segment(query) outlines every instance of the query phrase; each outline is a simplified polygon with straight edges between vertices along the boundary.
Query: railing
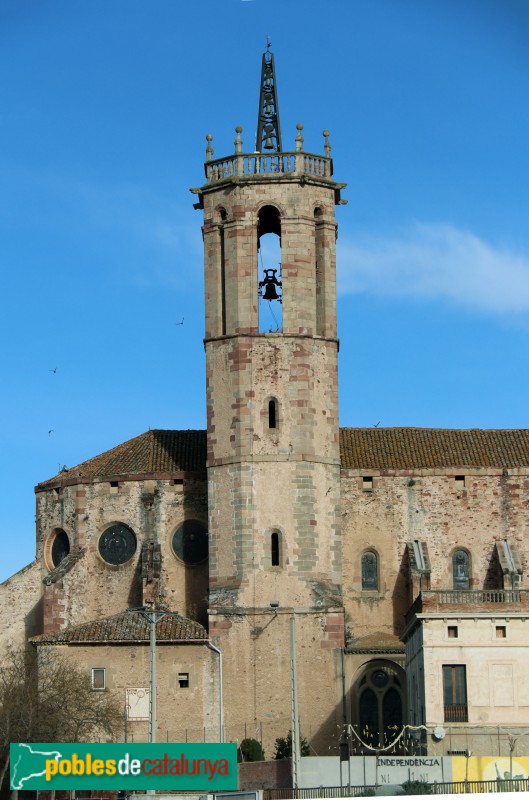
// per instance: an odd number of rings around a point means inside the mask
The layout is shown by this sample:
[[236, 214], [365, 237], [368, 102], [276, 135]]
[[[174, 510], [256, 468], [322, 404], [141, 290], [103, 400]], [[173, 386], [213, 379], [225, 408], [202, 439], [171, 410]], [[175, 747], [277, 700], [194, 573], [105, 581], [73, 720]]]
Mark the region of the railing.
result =
[[441, 783], [433, 783], [429, 785], [432, 794], [482, 793], [509, 792], [515, 791], [526, 792], [529, 790], [529, 779], [523, 777], [523, 779], [478, 781], [464, 781]]
[[[524, 779], [477, 781], [463, 781], [439, 783], [435, 782], [424, 785], [425, 792], [435, 795], [443, 794], [513, 792], [529, 792], [529, 778]], [[314, 800], [321, 798], [358, 797], [375, 794], [377, 787], [373, 785], [366, 786], [323, 787], [296, 789], [263, 789], [263, 800], [286, 800], [291, 797], [300, 800]]]
[[465, 704], [452, 704], [444, 706], [444, 718], [445, 722], [468, 722], [468, 706]]
[[300, 152], [275, 152], [268, 154], [259, 153], [249, 154], [237, 154], [224, 158], [206, 162], [205, 167], [208, 182], [212, 183], [238, 176], [293, 174], [304, 174], [331, 179], [332, 173], [332, 158]]
[[300, 800], [314, 800], [317, 798], [330, 798], [353, 797], [365, 796], [366, 791], [374, 795], [376, 787], [374, 786], [360, 786], [324, 787], [322, 786], [313, 788], [267, 789], [263, 789], [263, 800], [286, 800], [289, 798], [296, 798]]
[[437, 595], [439, 604], [451, 604], [455, 605], [471, 603], [472, 604], [517, 604], [521, 602], [521, 592], [518, 590], [444, 590], [436, 592], [425, 592], [424, 595]]
[[527, 590], [493, 589], [489, 590], [430, 590], [422, 591], [415, 599], [406, 615], [406, 620], [410, 620], [414, 614], [429, 610], [434, 610], [442, 606], [491, 605], [520, 605], [525, 606], [527, 602]]

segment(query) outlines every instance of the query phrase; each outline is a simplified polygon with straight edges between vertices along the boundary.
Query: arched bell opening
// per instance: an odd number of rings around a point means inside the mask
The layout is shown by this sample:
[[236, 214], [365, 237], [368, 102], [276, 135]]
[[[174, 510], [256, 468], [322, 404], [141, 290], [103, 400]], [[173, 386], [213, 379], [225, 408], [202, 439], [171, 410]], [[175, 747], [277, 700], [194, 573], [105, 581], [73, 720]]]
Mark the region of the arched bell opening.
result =
[[274, 206], [266, 205], [259, 211], [258, 220], [258, 281], [259, 333], [266, 333], [281, 332], [283, 323], [282, 314], [282, 268], [281, 245], [281, 223], [279, 211]]

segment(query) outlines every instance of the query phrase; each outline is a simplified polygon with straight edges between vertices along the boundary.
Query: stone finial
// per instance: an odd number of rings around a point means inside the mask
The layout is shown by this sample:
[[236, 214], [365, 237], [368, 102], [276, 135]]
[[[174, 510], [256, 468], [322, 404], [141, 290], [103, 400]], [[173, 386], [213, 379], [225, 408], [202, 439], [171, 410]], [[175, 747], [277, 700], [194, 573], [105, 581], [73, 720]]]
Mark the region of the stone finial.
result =
[[326, 130], [323, 131], [323, 136], [325, 137], [324, 148], [324, 152], [326, 157], [330, 158], [331, 152], [331, 147], [329, 141], [329, 139], [330, 131], [326, 129]]
[[206, 135], [206, 139], [208, 143], [206, 149], [206, 161], [211, 161], [212, 159], [213, 153], [213, 149], [211, 145], [213, 138], [212, 134], [207, 133], [209, 134]]
[[298, 132], [295, 138], [296, 147], [296, 151], [301, 152], [303, 148], [304, 139], [302, 135], [303, 125], [301, 122], [296, 125]]
[[234, 143], [235, 147], [235, 153], [237, 154], [241, 154], [242, 152], [242, 144], [243, 144], [242, 140], [241, 135], [243, 129], [240, 125], [235, 128], [236, 134], [236, 138]]

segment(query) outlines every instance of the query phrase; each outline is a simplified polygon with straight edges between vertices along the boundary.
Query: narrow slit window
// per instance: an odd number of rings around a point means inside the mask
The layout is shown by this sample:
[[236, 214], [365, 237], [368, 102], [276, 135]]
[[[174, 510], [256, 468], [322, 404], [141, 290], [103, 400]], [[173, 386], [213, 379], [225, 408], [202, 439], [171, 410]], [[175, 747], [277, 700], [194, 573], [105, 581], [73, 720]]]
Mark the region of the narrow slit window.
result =
[[280, 566], [279, 551], [279, 533], [274, 531], [271, 535], [271, 566]]
[[268, 425], [269, 429], [277, 429], [277, 401], [273, 399], [268, 402]]

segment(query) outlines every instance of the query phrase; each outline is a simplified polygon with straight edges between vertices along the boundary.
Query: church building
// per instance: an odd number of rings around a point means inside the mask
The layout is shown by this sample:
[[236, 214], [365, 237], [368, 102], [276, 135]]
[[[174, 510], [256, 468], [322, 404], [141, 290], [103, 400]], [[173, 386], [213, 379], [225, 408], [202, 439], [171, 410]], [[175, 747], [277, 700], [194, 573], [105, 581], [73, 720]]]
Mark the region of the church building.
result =
[[[343, 184], [334, 180], [329, 131], [323, 130], [322, 155], [305, 152], [302, 124], [286, 147], [281, 132], [274, 58], [269, 48], [262, 58], [256, 143], [244, 144], [242, 128], [236, 127], [235, 153], [214, 159], [212, 135], [207, 136], [204, 184], [191, 190], [203, 225], [207, 430], [149, 430], [36, 486], [36, 560], [0, 586], [0, 640], [3, 646], [28, 646], [62, 654], [87, 672], [94, 691], [116, 692], [124, 701], [124, 726], [130, 741], [147, 741], [149, 694], [149, 612], [156, 610], [157, 708], [155, 740], [206, 741], [258, 739], [271, 758], [275, 740], [291, 731], [293, 670], [301, 734], [318, 755], [335, 754], [346, 730], [352, 754], [383, 752], [402, 731], [395, 752], [491, 752], [493, 741], [526, 728], [529, 709], [529, 611], [525, 586], [529, 554], [529, 430], [452, 430], [409, 428], [340, 428], [338, 412], [338, 339], [336, 305], [336, 206], [343, 205]], [[265, 242], [275, 241], [276, 261], [266, 260]]]

